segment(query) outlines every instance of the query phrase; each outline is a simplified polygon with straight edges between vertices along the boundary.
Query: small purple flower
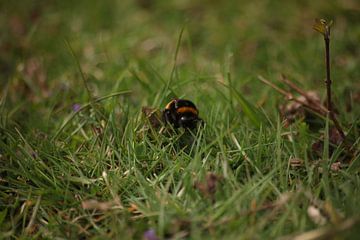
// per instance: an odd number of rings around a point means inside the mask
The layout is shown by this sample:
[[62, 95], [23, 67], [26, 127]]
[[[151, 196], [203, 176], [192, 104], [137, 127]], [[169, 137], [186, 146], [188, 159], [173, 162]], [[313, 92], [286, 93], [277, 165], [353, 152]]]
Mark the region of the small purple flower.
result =
[[73, 105], [72, 108], [74, 112], [78, 112], [81, 108], [81, 105], [77, 103]]
[[150, 229], [146, 231], [145, 231], [143, 235], [143, 239], [146, 240], [159, 240], [159, 239], [156, 235], [156, 233], [154, 229]]

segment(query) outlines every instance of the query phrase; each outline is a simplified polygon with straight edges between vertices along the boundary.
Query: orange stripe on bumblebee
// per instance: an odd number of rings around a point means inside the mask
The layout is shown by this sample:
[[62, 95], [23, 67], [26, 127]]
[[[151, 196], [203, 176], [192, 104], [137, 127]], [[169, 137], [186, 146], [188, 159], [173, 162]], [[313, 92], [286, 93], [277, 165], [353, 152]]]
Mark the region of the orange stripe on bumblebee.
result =
[[190, 112], [196, 115], [198, 114], [198, 112], [195, 108], [191, 107], [183, 106], [185, 107], [181, 107], [176, 110], [177, 113], [183, 113]]

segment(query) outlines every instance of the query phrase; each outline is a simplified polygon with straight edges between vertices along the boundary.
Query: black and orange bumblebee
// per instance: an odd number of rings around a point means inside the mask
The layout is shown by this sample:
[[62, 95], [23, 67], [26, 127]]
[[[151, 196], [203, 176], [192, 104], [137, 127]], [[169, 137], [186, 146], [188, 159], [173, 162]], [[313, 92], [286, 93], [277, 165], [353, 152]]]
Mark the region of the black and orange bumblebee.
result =
[[173, 99], [173, 100], [169, 102], [166, 106], [164, 111], [163, 112], [163, 118], [166, 123], [170, 124], [175, 128], [184, 127], [182, 128], [192, 129], [196, 127], [199, 121], [203, 121], [199, 118], [199, 112], [194, 103], [188, 100], [182, 99]]

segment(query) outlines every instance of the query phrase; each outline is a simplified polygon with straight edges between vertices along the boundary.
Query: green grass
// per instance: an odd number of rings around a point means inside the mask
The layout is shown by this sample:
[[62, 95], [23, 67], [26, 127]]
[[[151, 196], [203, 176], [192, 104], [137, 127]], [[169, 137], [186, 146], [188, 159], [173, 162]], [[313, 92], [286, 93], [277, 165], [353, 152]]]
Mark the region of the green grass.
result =
[[[360, 6], [357, 1], [249, 1], [181, 1], [132, 1], [58, 1], [40, 2], [28, 1], [0, 3], [0, 26], [3, 30], [0, 39], [1, 90], [0, 107], [0, 239], [141, 239], [146, 231], [153, 228], [159, 238], [186, 239], [269, 239], [292, 236], [313, 230], [326, 238], [329, 233], [341, 239], [354, 239], [360, 234], [359, 115], [359, 67]], [[340, 121], [351, 139], [356, 155], [351, 163], [336, 172], [329, 167], [340, 158], [344, 150], [340, 146], [328, 157], [329, 138], [324, 135], [325, 152], [318, 158], [310, 148], [331, 125], [323, 120], [321, 129], [313, 130], [301, 120], [287, 128], [283, 127], [277, 108], [285, 101], [277, 92], [257, 80], [259, 74], [276, 83], [282, 73], [306, 90], [316, 90], [324, 100], [325, 88], [323, 81], [325, 77], [323, 38], [311, 28], [315, 18], [334, 19], [331, 44], [333, 90]], [[161, 109], [174, 97], [187, 98], [195, 103], [205, 124], [191, 133], [183, 131], [162, 134], [148, 129], [140, 108], [147, 106]], [[321, 227], [308, 213], [308, 206], [319, 206], [326, 225]], [[209, 172], [217, 175], [214, 195], [203, 189]], [[288, 161], [293, 158], [303, 159], [303, 165], [293, 168]], [[134, 203], [138, 208], [136, 213], [128, 210]], [[76, 113], [73, 105], [81, 108]]]

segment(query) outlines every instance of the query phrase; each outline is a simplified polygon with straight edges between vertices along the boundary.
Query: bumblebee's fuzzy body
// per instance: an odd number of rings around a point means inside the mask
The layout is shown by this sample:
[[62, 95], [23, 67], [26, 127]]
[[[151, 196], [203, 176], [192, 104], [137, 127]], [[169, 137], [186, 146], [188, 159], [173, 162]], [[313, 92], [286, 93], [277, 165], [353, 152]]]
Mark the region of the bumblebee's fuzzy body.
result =
[[195, 105], [195, 104], [188, 100], [182, 99], [174, 99], [167, 104], [163, 113], [163, 117], [165, 122], [173, 125], [174, 128], [178, 128], [181, 127], [191, 129], [195, 128], [197, 126], [197, 122], [201, 119], [198, 116], [198, 110]]

